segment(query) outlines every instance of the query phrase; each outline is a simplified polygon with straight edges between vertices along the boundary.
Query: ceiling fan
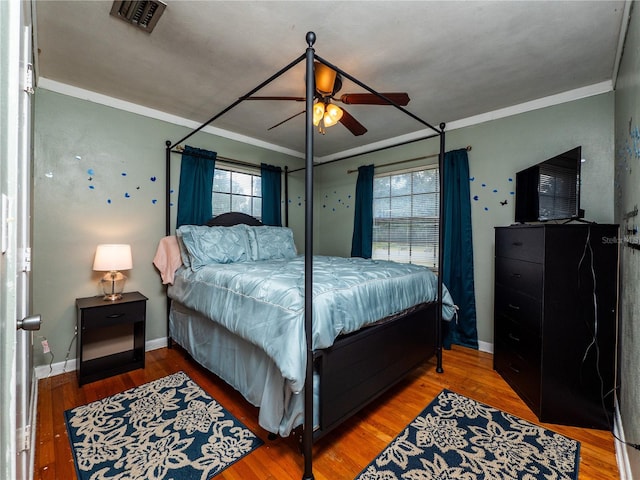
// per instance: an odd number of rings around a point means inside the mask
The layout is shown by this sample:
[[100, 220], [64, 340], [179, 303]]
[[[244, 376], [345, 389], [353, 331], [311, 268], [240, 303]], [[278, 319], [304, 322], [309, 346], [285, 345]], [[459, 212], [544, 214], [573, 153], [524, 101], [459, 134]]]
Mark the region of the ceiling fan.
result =
[[[351, 105], [393, 105], [374, 93], [349, 93], [343, 94], [338, 98], [334, 97], [342, 87], [342, 77], [338, 72], [320, 62], [315, 61], [314, 66], [316, 91], [313, 109], [313, 124], [318, 127], [320, 133], [325, 134], [327, 127], [341, 123], [355, 136], [362, 135], [368, 131], [364, 126], [343, 108], [332, 102], [338, 101], [344, 104]], [[392, 92], [380, 94], [400, 106], [406, 106], [410, 100], [407, 93]], [[283, 96], [250, 96], [245, 100], [268, 100], [305, 101], [305, 97]], [[267, 130], [275, 128], [305, 112], [305, 109], [271, 127]]]

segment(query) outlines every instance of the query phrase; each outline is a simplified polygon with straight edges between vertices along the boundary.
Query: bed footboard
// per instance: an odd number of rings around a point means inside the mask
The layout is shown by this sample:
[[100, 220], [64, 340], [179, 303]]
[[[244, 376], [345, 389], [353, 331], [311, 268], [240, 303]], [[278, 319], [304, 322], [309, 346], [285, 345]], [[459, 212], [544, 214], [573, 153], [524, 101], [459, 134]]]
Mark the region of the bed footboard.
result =
[[314, 439], [319, 438], [389, 389], [419, 365], [434, 355], [436, 351], [436, 304], [425, 304], [420, 308], [403, 317], [342, 337], [331, 347], [315, 353], [315, 366], [320, 377], [319, 427], [314, 434]]

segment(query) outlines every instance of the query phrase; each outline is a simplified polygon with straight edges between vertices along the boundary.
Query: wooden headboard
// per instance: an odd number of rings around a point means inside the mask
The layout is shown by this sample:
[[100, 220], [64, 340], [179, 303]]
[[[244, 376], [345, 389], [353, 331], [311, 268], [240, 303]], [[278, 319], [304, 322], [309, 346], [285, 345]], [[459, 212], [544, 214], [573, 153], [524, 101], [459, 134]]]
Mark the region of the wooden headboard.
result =
[[264, 224], [254, 217], [244, 213], [238, 212], [230, 212], [221, 214], [208, 220], [206, 224], [208, 226], [231, 226], [241, 224], [245, 224], [251, 226], [261, 226]]

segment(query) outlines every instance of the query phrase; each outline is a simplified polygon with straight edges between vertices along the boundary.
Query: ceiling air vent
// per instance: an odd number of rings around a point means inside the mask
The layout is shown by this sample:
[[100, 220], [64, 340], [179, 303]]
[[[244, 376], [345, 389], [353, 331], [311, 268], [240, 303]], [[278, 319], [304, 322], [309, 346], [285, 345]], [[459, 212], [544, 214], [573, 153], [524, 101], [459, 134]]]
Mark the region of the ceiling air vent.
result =
[[127, 1], [114, 0], [110, 14], [127, 22], [132, 24], [145, 32], [151, 33], [167, 5], [161, 1], [157, 0]]

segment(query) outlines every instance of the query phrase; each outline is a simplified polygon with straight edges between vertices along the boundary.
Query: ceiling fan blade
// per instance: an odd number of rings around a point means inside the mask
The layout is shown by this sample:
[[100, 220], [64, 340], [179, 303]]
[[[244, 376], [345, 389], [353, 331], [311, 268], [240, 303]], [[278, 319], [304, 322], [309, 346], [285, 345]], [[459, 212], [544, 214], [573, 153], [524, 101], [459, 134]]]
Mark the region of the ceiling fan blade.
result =
[[251, 97], [247, 97], [243, 100], [280, 100], [301, 101], [305, 101], [305, 97], [282, 96], [249, 96]]
[[268, 128], [267, 130], [271, 130], [277, 127], [294, 118], [304, 113], [305, 113], [306, 110], [302, 110], [302, 111], [295, 114], [280, 122], [273, 126]]
[[[389, 105], [388, 102], [374, 94], [368, 93], [353, 93], [349, 94], [343, 94], [340, 98], [340, 102], [347, 104], [385, 105]], [[393, 92], [381, 93], [384, 96], [401, 106], [405, 106], [409, 103], [410, 99], [407, 93]]]
[[340, 120], [339, 120], [353, 135], [358, 136], [362, 135], [367, 132], [367, 129], [358, 121], [350, 114], [344, 109], [342, 109], [343, 114]]

